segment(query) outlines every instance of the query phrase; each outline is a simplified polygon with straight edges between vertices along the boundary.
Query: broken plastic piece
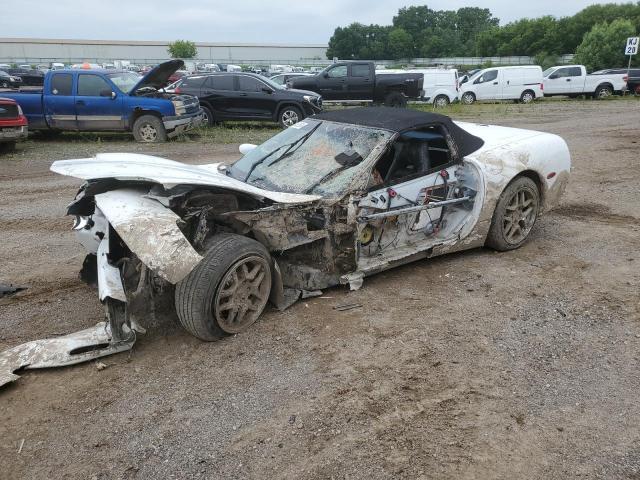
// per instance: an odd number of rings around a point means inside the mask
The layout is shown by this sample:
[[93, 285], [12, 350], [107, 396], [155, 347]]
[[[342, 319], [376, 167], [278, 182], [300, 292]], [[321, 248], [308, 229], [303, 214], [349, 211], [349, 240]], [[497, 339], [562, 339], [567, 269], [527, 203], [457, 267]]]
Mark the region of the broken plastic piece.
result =
[[111, 330], [106, 322], [101, 322], [93, 327], [81, 331], [57, 338], [37, 340], [20, 345], [0, 353], [0, 387], [21, 377], [13, 373], [23, 369], [35, 369], [68, 366], [88, 361], [105, 356], [125, 351], [130, 350], [135, 342], [136, 336], [135, 331], [130, 331], [126, 341], [112, 342]]

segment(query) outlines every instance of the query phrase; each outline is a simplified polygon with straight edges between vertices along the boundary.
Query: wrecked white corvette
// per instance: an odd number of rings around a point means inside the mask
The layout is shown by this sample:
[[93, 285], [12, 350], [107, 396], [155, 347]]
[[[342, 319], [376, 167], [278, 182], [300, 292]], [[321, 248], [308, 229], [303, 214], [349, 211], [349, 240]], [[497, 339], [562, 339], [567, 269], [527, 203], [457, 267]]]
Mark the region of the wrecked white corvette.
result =
[[244, 156], [230, 167], [219, 164], [192, 166], [160, 158], [135, 154], [101, 154], [95, 158], [54, 162], [52, 171], [86, 180], [67, 213], [77, 216], [74, 229], [89, 252], [81, 273], [83, 280], [98, 283], [99, 298], [106, 306], [110, 344], [93, 349], [95, 357], [113, 352], [109, 348], [132, 344], [155, 297], [172, 294], [179, 321], [191, 334], [208, 341], [244, 330], [258, 319], [268, 301], [281, 310], [299, 298], [341, 283], [359, 289], [364, 277], [415, 260], [486, 245], [498, 250], [515, 249], [525, 242], [539, 215], [557, 203], [569, 179], [570, 157], [566, 143], [558, 136], [532, 131], [484, 125], [455, 123], [445, 116], [401, 109], [359, 108], [322, 113], [290, 127], [258, 147], [242, 146]]

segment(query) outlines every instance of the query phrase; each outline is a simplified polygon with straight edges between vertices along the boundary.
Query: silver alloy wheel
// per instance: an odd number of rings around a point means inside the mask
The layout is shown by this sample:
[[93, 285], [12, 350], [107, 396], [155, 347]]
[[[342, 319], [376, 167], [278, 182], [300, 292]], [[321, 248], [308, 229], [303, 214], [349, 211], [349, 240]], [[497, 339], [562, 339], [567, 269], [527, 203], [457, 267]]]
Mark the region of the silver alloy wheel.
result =
[[203, 120], [202, 124], [208, 126], [209, 124], [209, 117], [207, 113], [207, 110], [204, 109], [202, 110], [203, 114]]
[[510, 243], [515, 245], [523, 241], [532, 229], [536, 219], [538, 207], [536, 200], [532, 192], [527, 189], [520, 189], [514, 193], [505, 208], [505, 212], [502, 221], [504, 236], [505, 240]]
[[448, 98], [443, 95], [439, 95], [441, 96], [436, 97], [435, 102], [435, 106], [439, 108], [441, 108], [446, 107], [449, 103]]
[[266, 258], [255, 255], [243, 258], [231, 266], [220, 283], [219, 287], [214, 300], [214, 314], [221, 329], [231, 334], [240, 332], [255, 322], [264, 308], [268, 300], [271, 287], [270, 267]]
[[474, 95], [471, 93], [465, 93], [462, 97], [462, 102], [465, 104], [470, 105], [474, 103], [475, 99]]
[[598, 98], [603, 99], [601, 98], [606, 98], [610, 96], [611, 96], [612, 92], [611, 91], [608, 87], [604, 87], [598, 90]]
[[532, 102], [534, 99], [535, 98], [531, 92], [524, 92], [521, 99], [522, 103], [523, 103], [527, 104]]
[[289, 127], [295, 124], [299, 121], [299, 117], [297, 112], [291, 109], [287, 109], [283, 111], [282, 116], [282, 123], [287, 127]]
[[152, 125], [146, 122], [139, 130], [140, 135], [143, 141], [148, 142], [153, 142], [157, 139], [158, 135], [157, 129]]
[[9, 86], [8, 81], [7, 83], [6, 81], [2, 83], [2, 87], [4, 88], [8, 88]]

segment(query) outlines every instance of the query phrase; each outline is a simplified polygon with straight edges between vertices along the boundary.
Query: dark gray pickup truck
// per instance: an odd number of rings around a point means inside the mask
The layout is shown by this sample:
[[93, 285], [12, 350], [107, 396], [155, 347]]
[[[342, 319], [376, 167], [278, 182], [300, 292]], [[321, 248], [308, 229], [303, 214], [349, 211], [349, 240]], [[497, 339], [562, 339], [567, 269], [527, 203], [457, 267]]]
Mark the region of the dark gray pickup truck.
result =
[[293, 78], [286, 83], [290, 88], [314, 91], [322, 96], [323, 100], [334, 101], [372, 101], [376, 103], [383, 103], [388, 106], [401, 107], [405, 106], [408, 99], [419, 99], [423, 88], [423, 74], [411, 73], [376, 75], [374, 62], [348, 61], [342, 61], [330, 65], [316, 75]]

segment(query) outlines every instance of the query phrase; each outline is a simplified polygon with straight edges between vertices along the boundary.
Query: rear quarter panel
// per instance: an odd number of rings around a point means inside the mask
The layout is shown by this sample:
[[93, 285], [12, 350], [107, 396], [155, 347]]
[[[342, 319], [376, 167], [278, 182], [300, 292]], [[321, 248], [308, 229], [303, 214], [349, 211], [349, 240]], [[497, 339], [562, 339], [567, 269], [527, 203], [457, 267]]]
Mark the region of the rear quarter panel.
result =
[[42, 90], [38, 91], [13, 93], [7, 93], [3, 92], [0, 97], [14, 99], [22, 109], [29, 123], [29, 129], [40, 129], [47, 128], [43, 113], [42, 96]]

